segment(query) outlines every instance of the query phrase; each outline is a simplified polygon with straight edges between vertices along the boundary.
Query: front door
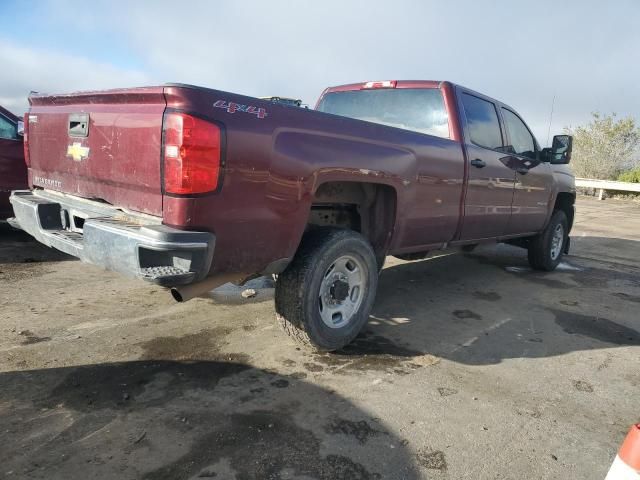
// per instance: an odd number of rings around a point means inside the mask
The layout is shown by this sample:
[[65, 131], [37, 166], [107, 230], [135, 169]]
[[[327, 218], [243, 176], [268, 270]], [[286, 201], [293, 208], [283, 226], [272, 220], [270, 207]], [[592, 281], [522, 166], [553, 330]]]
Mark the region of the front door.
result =
[[506, 234], [520, 234], [541, 231], [548, 215], [553, 183], [553, 177], [549, 163], [541, 162], [539, 150], [534, 137], [526, 125], [517, 114], [502, 106], [501, 111], [506, 129], [508, 144], [507, 149], [511, 155], [510, 163], [516, 172], [516, 179], [513, 200], [511, 217], [506, 230]]
[[467, 155], [468, 181], [465, 200], [461, 240], [471, 240], [503, 236], [510, 218], [515, 178], [515, 171], [507, 165], [506, 158], [504, 136], [498, 116], [495, 103], [476, 94], [467, 93], [463, 91], [460, 96], [461, 109], [466, 119], [465, 140]]

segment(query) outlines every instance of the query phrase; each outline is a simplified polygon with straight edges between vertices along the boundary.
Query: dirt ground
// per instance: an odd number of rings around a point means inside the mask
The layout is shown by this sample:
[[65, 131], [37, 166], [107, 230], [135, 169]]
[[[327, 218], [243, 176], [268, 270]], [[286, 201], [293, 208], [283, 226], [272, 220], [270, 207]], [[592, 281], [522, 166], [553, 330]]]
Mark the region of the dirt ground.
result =
[[178, 305], [160, 288], [85, 265], [6, 228], [0, 232], [0, 478], [180, 479], [184, 478], [249, 479], [602, 479], [629, 427], [640, 418], [640, 205], [580, 198], [571, 254], [555, 273], [529, 271], [524, 250], [503, 245], [482, 247], [470, 254], [446, 252], [421, 262], [386, 261], [369, 326], [353, 346], [337, 354], [317, 354], [294, 345], [277, 327], [271, 300], [235, 305], [200, 299]]

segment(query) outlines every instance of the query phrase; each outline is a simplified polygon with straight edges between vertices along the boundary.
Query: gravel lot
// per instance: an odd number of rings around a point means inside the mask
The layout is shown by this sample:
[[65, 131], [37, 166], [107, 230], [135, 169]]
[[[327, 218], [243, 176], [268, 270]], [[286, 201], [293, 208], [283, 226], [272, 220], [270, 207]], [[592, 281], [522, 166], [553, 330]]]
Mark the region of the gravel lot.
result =
[[470, 254], [446, 252], [421, 262], [403, 262], [389, 257], [381, 278], [377, 301], [368, 328], [353, 346], [338, 354], [319, 354], [299, 348], [278, 330], [271, 301], [219, 302], [203, 299], [177, 305], [164, 290], [88, 266], [38, 244], [25, 235], [5, 228], [0, 232], [0, 478], [178, 479], [182, 478], [253, 479], [418, 479], [603, 478], [629, 426], [640, 419], [640, 205], [611, 200], [580, 199], [571, 253], [558, 271], [549, 274], [529, 271], [524, 250], [502, 245], [482, 247]]

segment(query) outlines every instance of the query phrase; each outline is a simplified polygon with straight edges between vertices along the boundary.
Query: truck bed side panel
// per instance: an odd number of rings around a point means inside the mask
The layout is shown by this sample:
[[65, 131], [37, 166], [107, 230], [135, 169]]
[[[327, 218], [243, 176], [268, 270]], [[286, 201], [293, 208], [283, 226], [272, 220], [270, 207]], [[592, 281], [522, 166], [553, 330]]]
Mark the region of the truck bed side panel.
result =
[[[353, 181], [390, 185], [397, 193], [396, 248], [407, 248], [406, 241], [415, 242], [418, 234], [437, 234], [451, 241], [457, 227], [464, 172], [462, 150], [459, 142], [309, 110], [281, 105], [220, 91], [181, 86], [171, 86], [164, 89], [168, 107], [193, 113], [224, 123], [227, 147], [222, 189], [214, 194], [192, 198], [164, 197], [164, 222], [170, 225], [215, 233], [217, 239], [213, 271], [260, 271], [276, 260], [292, 258], [305, 228], [314, 192], [323, 183], [329, 181]], [[222, 101], [265, 109], [267, 114], [263, 119], [252, 113], [215, 107]], [[421, 217], [422, 227], [415, 227], [415, 216]]]

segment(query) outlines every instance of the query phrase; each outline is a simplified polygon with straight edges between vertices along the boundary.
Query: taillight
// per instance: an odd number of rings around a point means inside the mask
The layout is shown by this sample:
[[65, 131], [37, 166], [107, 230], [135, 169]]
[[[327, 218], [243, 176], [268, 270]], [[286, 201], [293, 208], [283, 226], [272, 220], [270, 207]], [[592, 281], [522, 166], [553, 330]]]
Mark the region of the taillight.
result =
[[163, 127], [164, 149], [163, 153], [164, 169], [164, 187], [166, 193], [177, 194], [197, 194], [211, 192], [217, 189], [220, 175], [221, 161], [221, 134], [220, 129], [217, 125], [187, 114], [170, 112], [165, 114], [163, 120]]
[[27, 167], [30, 167], [30, 160], [28, 140], [29, 113], [25, 113], [23, 123], [24, 121], [23, 128], [23, 139], [24, 159]]
[[396, 80], [388, 80], [384, 81], [372, 81], [364, 83], [361, 88], [364, 89], [388, 88], [396, 88], [397, 82]]

